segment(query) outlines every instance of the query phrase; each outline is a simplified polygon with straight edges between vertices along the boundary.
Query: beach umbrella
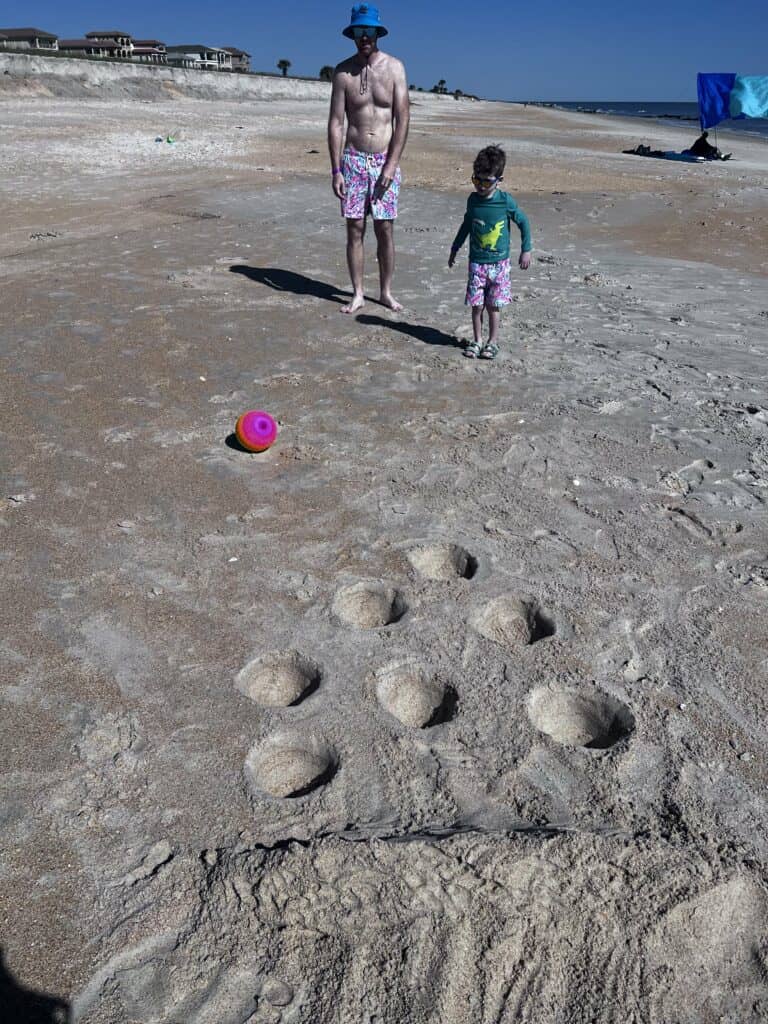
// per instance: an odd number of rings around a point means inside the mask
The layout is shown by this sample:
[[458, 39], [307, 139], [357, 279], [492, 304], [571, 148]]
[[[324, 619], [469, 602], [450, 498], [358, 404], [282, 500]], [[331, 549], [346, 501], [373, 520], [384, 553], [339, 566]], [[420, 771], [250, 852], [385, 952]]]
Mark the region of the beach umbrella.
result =
[[734, 73], [699, 73], [697, 77], [697, 86], [700, 122], [702, 130], [712, 127], [726, 119], [768, 118], [768, 76], [744, 76]]

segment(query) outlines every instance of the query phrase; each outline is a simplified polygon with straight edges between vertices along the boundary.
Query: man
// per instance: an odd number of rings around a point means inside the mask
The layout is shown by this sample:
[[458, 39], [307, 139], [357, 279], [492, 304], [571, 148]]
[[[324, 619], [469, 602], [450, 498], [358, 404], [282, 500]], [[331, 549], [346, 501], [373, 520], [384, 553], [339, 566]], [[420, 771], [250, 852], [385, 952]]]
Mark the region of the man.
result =
[[684, 151], [696, 156], [701, 156], [711, 160], [715, 159], [722, 160], [726, 160], [730, 158], [731, 154], [723, 155], [718, 148], [708, 142], [708, 132], [704, 130], [688, 150]]
[[[378, 50], [377, 41], [388, 32], [381, 23], [378, 8], [370, 3], [353, 5], [350, 25], [342, 33], [354, 40], [357, 50], [355, 55], [337, 66], [334, 72], [328, 128], [328, 139], [333, 191], [341, 202], [341, 211], [347, 226], [347, 260], [353, 291], [352, 301], [341, 309], [342, 313], [353, 314], [363, 306], [364, 237], [368, 212], [372, 215], [377, 243], [380, 280], [380, 302], [395, 311], [403, 308], [391, 291], [395, 259], [393, 222], [397, 215], [397, 204], [401, 179], [399, 161], [406, 142], [409, 120], [409, 101], [405, 70], [401, 61]], [[345, 116], [347, 123], [346, 139], [343, 143]]]

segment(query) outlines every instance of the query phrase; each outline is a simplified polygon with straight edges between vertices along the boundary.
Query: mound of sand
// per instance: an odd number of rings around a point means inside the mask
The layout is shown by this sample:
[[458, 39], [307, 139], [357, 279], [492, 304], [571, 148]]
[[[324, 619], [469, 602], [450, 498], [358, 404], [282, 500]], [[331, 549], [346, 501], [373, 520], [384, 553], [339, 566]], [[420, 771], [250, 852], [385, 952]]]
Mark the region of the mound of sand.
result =
[[0, 53], [0, 98], [18, 96], [55, 97], [65, 99], [89, 98], [110, 99], [130, 98], [148, 101], [182, 98], [240, 101], [259, 99], [298, 99], [327, 98], [330, 93], [329, 83], [302, 81], [281, 76], [255, 75], [190, 70], [93, 60], [43, 57], [35, 55]]

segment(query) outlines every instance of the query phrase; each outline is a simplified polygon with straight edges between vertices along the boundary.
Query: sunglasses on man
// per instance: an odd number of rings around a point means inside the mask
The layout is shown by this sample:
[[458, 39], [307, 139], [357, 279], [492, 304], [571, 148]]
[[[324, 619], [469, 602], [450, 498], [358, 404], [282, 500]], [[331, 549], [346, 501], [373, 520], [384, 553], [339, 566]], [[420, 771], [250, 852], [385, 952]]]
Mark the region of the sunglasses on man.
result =
[[364, 37], [366, 37], [372, 40], [376, 38], [377, 32], [376, 27], [368, 26], [354, 26], [352, 29], [354, 39], [358, 40]]
[[503, 179], [500, 177], [494, 177], [488, 178], [476, 176], [473, 175], [471, 180], [476, 187], [486, 190]]

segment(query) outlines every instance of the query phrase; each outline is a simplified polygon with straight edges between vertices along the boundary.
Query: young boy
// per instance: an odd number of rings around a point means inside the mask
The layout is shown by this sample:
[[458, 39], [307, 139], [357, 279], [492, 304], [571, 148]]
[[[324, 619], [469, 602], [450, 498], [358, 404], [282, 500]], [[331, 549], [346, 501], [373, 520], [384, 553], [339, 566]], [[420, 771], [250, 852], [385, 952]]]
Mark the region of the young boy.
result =
[[[465, 303], [471, 306], [474, 340], [465, 348], [464, 355], [470, 358], [494, 359], [498, 353], [498, 335], [501, 307], [511, 302], [509, 220], [514, 221], [520, 230], [522, 242], [518, 265], [525, 271], [530, 266], [531, 238], [528, 219], [509, 194], [497, 188], [503, 177], [506, 160], [505, 152], [499, 146], [488, 146], [479, 152], [473, 164], [473, 183], [476, 191], [469, 196], [464, 220], [451, 247], [448, 266], [453, 267], [457, 254], [468, 235], [470, 239], [468, 284]], [[483, 308], [489, 309], [489, 337], [484, 346], [482, 339]]]

